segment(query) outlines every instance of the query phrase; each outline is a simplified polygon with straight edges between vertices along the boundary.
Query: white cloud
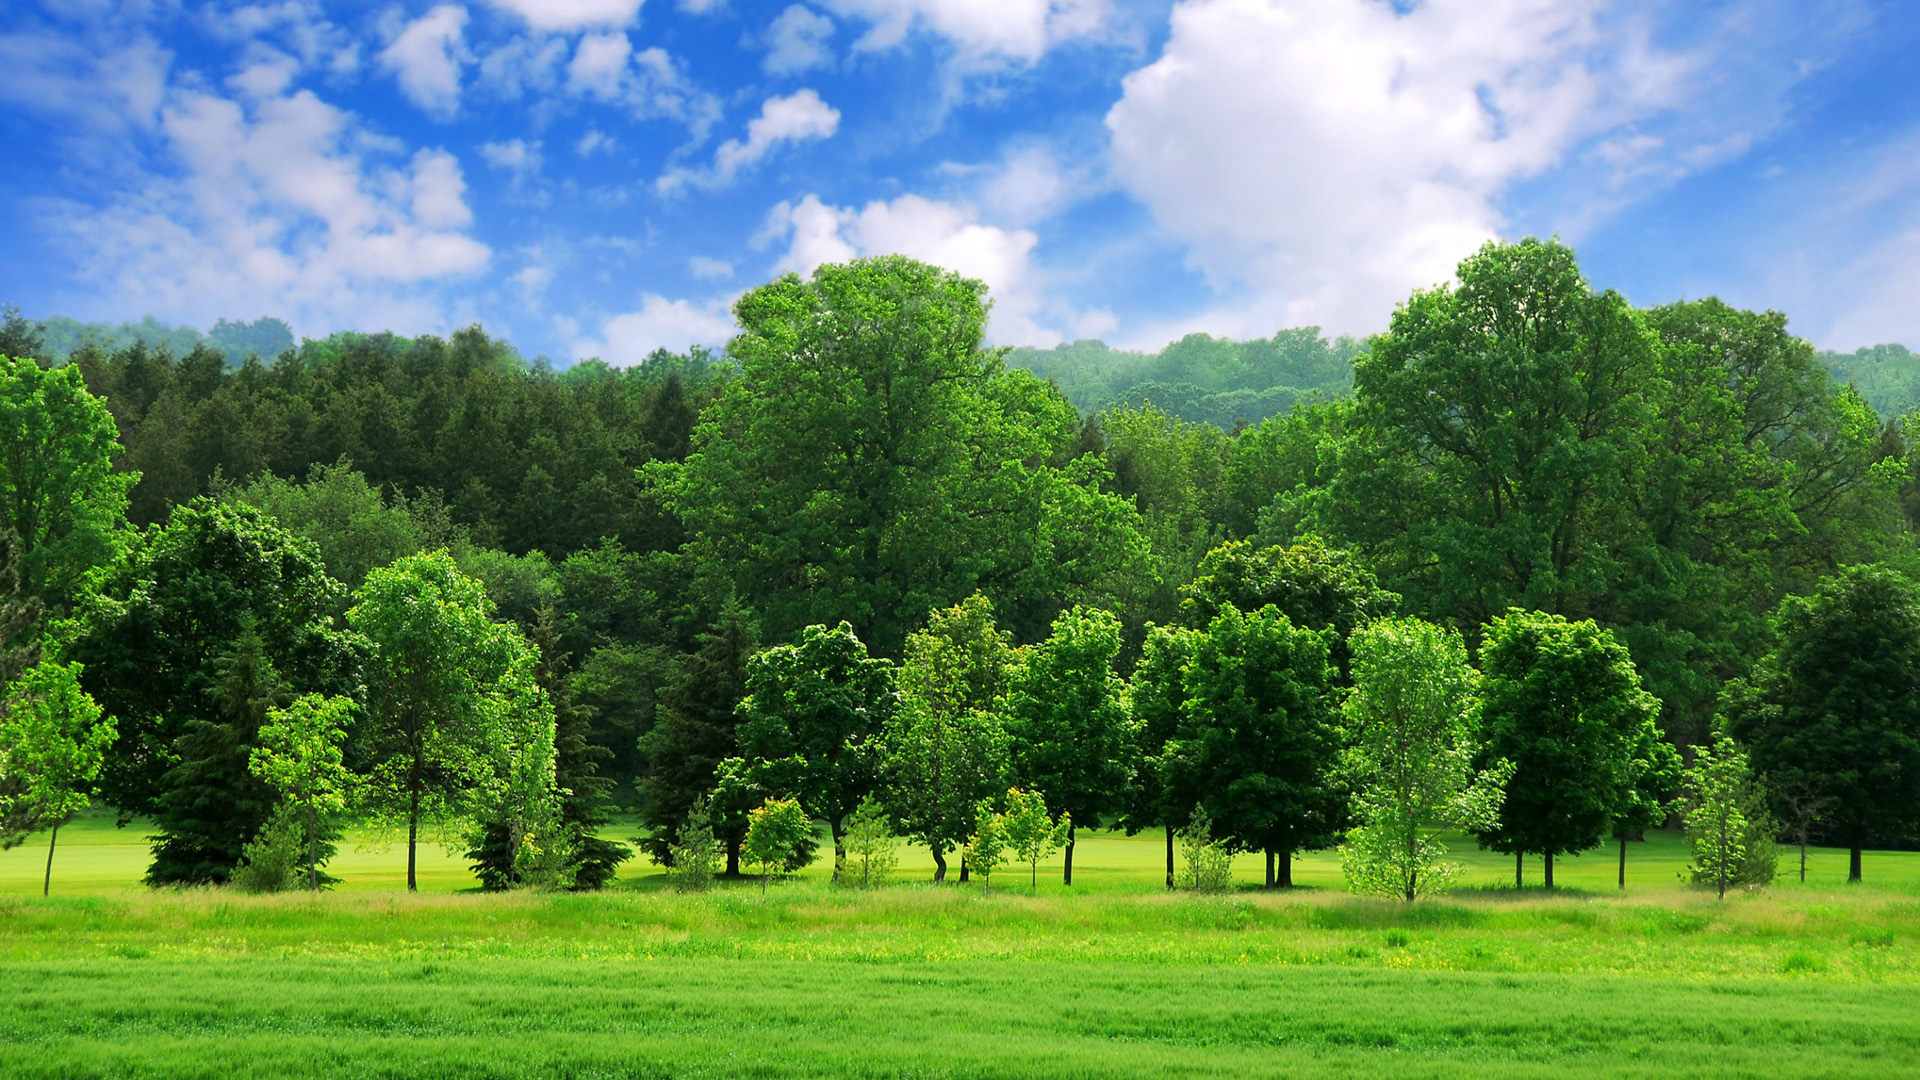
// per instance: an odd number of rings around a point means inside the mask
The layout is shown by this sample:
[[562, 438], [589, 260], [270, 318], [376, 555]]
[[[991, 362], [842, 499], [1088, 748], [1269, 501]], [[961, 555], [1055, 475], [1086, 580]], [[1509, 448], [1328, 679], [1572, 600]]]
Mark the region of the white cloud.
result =
[[537, 140], [530, 143], [519, 138], [505, 141], [484, 143], [480, 148], [481, 157], [493, 167], [513, 174], [517, 177], [538, 175], [542, 164], [541, 144]]
[[761, 114], [749, 122], [745, 141], [729, 140], [718, 147], [710, 171], [700, 172], [677, 168], [664, 173], [657, 183], [658, 190], [666, 194], [686, 184], [717, 188], [730, 184], [740, 171], [757, 164], [781, 144], [830, 138], [838, 129], [840, 113], [822, 101], [815, 91], [808, 87], [786, 97], [771, 97], [763, 103]]
[[623, 89], [628, 61], [632, 52], [630, 41], [623, 33], [585, 35], [580, 41], [568, 69], [569, 85], [573, 90], [608, 100], [618, 97]]
[[487, 53], [480, 61], [478, 83], [496, 96], [510, 101], [529, 93], [542, 94], [553, 91], [559, 84], [559, 72], [568, 55], [568, 41], [559, 37], [522, 37], [513, 39]]
[[689, 272], [696, 278], [704, 280], [726, 279], [732, 276], [734, 272], [733, 263], [708, 257], [695, 255], [688, 260]]
[[600, 131], [596, 128], [589, 128], [575, 144], [576, 153], [582, 157], [588, 157], [598, 151], [605, 150], [611, 151], [615, 144], [614, 138]]
[[1052, 346], [1062, 340], [1062, 335], [1036, 321], [1044, 313], [1071, 324], [1081, 316], [1048, 302], [1041, 292], [1044, 283], [1031, 258], [1039, 236], [1028, 229], [1009, 230], [980, 222], [971, 207], [907, 194], [889, 202], [875, 201], [858, 210], [831, 206], [810, 193], [797, 204], [780, 203], [771, 210], [764, 238], [790, 240], [780, 266], [807, 275], [820, 264], [886, 254], [901, 254], [981, 280], [990, 288], [993, 305], [988, 336], [1000, 344]]
[[461, 70], [468, 57], [462, 34], [469, 15], [463, 7], [443, 3], [402, 28], [379, 57], [383, 69], [394, 74], [406, 96], [425, 111], [440, 116], [449, 116], [458, 110], [461, 86]]
[[570, 92], [611, 104], [621, 104], [637, 119], [667, 118], [686, 124], [696, 141], [703, 140], [720, 115], [720, 103], [712, 96], [694, 87], [665, 51], [655, 46], [634, 53], [630, 40], [623, 32], [588, 34], [581, 38], [567, 67], [567, 87]]
[[1031, 63], [1041, 58], [1051, 47], [1071, 39], [1097, 36], [1105, 27], [1113, 11], [1109, 0], [823, 0], [823, 5], [840, 15], [863, 19], [873, 25], [855, 45], [856, 50], [886, 50], [901, 44], [917, 24], [949, 41], [964, 56], [975, 59], [1008, 60]]
[[571, 348], [575, 361], [595, 357], [617, 366], [629, 366], [643, 362], [656, 348], [682, 353], [692, 345], [722, 346], [737, 330], [725, 299], [696, 302], [650, 294], [643, 296], [640, 310], [617, 315], [605, 321], [596, 337], [576, 341]]
[[269, 47], [256, 45], [240, 70], [226, 80], [227, 84], [248, 97], [263, 98], [278, 96], [286, 90], [299, 70], [300, 62], [292, 56]]
[[763, 70], [774, 75], [791, 75], [830, 65], [834, 59], [829, 44], [835, 28], [832, 20], [800, 4], [793, 4], [787, 8], [769, 25], [766, 35], [768, 53], [763, 62]]
[[727, 0], [678, 0], [678, 8], [684, 12], [697, 15], [716, 14], [725, 10], [727, 5]]
[[592, 27], [624, 27], [633, 22], [642, 6], [643, 0], [488, 0], [494, 8], [518, 15], [532, 28], [539, 31], [569, 31]]

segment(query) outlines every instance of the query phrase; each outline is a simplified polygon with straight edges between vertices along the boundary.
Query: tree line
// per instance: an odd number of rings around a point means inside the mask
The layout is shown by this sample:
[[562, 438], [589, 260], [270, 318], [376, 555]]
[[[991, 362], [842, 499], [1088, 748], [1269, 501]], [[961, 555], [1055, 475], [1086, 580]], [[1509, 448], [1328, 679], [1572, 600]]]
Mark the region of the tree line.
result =
[[[1294, 852], [1343, 842], [1351, 881], [1409, 897], [1446, 881], [1438, 829], [1467, 829], [1493, 850], [1555, 858], [1658, 825], [1671, 813], [1718, 822], [1720, 884], [1754, 874], [1775, 835], [1862, 848], [1911, 839], [1919, 728], [1909, 682], [1912, 616], [1916, 493], [1906, 420], [1885, 422], [1773, 313], [1742, 312], [1711, 300], [1640, 310], [1585, 283], [1568, 248], [1532, 240], [1483, 248], [1448, 286], [1416, 293], [1352, 359], [1353, 390], [1231, 432], [1141, 402], [1083, 416], [1060, 391], [982, 345], [987, 300], [979, 283], [898, 257], [829, 266], [749, 291], [725, 356], [662, 354], [632, 370], [531, 365], [475, 328], [442, 340], [340, 334], [234, 367], [212, 349], [80, 348], [60, 364], [40, 357], [33, 324], [9, 319], [7, 502], [11, 716], [66, 729], [80, 768], [65, 782], [157, 827], [151, 882], [220, 881], [271, 863], [314, 884], [347, 807], [418, 836], [449, 827], [488, 885], [604, 883], [628, 852], [595, 835], [616, 802], [639, 810], [647, 853], [670, 864], [696, 816], [735, 871], [759, 810], [790, 800], [828, 827], [840, 865], [856, 817], [968, 861], [1041, 799], [1070, 861], [1078, 827], [1156, 828], [1173, 835], [1203, 819], [1213, 843], [1270, 854], [1271, 879], [1285, 883]], [[7, 793], [19, 836], [72, 811]], [[4, 792], [30, 784], [10, 756]]]

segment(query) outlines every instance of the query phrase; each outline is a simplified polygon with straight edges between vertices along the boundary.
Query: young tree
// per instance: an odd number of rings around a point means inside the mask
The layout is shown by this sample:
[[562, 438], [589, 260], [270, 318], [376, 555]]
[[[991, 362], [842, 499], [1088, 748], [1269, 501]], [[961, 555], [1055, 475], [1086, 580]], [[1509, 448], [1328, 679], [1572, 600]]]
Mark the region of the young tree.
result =
[[844, 882], [851, 880], [863, 889], [882, 884], [890, 877], [897, 865], [897, 839], [890, 829], [887, 811], [876, 799], [868, 798], [862, 802], [848, 821], [845, 839], [846, 863], [837, 879]]
[[1900, 573], [1883, 566], [1848, 567], [1821, 582], [1812, 596], [1786, 598], [1777, 613], [1778, 646], [1757, 665], [1750, 683], [1730, 688], [1725, 709], [1728, 733], [1750, 749], [1756, 768], [1780, 781], [1800, 781], [1834, 799], [1827, 818], [1831, 835], [1850, 849], [1849, 880], [1860, 881], [1863, 849], [1869, 844], [1901, 838], [1920, 816], [1920, 682], [1920, 589]]
[[1149, 625], [1141, 656], [1130, 683], [1129, 694], [1139, 746], [1135, 757], [1141, 764], [1128, 790], [1128, 805], [1122, 820], [1130, 833], [1157, 826], [1164, 830], [1166, 889], [1175, 889], [1175, 834], [1202, 793], [1181, 785], [1197, 778], [1169, 768], [1175, 761], [1165, 756], [1179, 732], [1186, 702], [1185, 675], [1199, 632], [1184, 628]]
[[1076, 607], [1057, 618], [1050, 638], [1025, 650], [1024, 660], [1014, 676], [1007, 725], [1015, 777], [1068, 814], [1063, 881], [1071, 886], [1075, 834], [1072, 822], [1083, 821], [1097, 825], [1104, 816], [1126, 808], [1128, 783], [1137, 769], [1138, 737], [1126, 697], [1126, 685], [1112, 669], [1123, 645], [1120, 619], [1107, 612]]
[[369, 682], [370, 728], [367, 741], [371, 765], [365, 787], [368, 808], [385, 819], [405, 823], [408, 836], [408, 889], [417, 890], [417, 847], [421, 826], [495, 811], [531, 817], [551, 793], [553, 712], [534, 680], [536, 653], [515, 628], [495, 623], [483, 585], [460, 573], [446, 551], [406, 557], [369, 575], [348, 615], [349, 623], [371, 642], [373, 654]]
[[1626, 880], [1627, 842], [1644, 836], [1647, 830], [1660, 827], [1668, 812], [1668, 801], [1681, 782], [1683, 771], [1680, 754], [1653, 724], [1646, 724], [1637, 734], [1628, 760], [1629, 786], [1615, 812], [1612, 832], [1619, 845], [1618, 888], [1624, 891]]
[[0, 847], [11, 848], [42, 827], [51, 829], [42, 897], [50, 893], [50, 877], [59, 827], [89, 805], [89, 796], [101, 770], [104, 755], [115, 736], [114, 723], [80, 687], [80, 666], [43, 660], [5, 687], [0, 703]]
[[1483, 763], [1505, 759], [1515, 766], [1497, 824], [1473, 829], [1483, 847], [1516, 855], [1516, 888], [1521, 858], [1530, 851], [1544, 855], [1546, 887], [1552, 889], [1554, 856], [1596, 847], [1634, 792], [1633, 754], [1658, 712], [1658, 702], [1642, 688], [1626, 649], [1590, 620], [1573, 623], [1557, 615], [1515, 610], [1489, 624], [1482, 656], [1481, 732]]
[[1476, 772], [1477, 744], [1473, 735], [1476, 680], [1459, 633], [1416, 619], [1386, 618], [1359, 628], [1352, 638], [1353, 689], [1342, 705], [1350, 744], [1341, 761], [1353, 787], [1352, 810], [1355, 821], [1341, 850], [1343, 868], [1352, 889], [1407, 900], [1446, 889], [1457, 871], [1439, 837], [1442, 830], [1488, 828], [1495, 824], [1513, 766], [1501, 759]]
[[983, 879], [983, 891], [990, 891], [992, 874], [1002, 863], [1008, 847], [1006, 824], [1004, 818], [993, 810], [992, 799], [979, 801], [975, 808], [974, 828], [965, 845], [965, 855], [968, 866]]
[[902, 701], [884, 735], [884, 799], [901, 833], [929, 848], [936, 865], [935, 882], [946, 880], [946, 853], [962, 845], [973, 828], [976, 803], [1006, 788], [1007, 750], [1002, 715], [1015, 654], [994, 621], [992, 605], [977, 594], [960, 605], [933, 614], [926, 629], [910, 636], [899, 680]]
[[798, 869], [790, 864], [795, 852], [814, 836], [814, 824], [796, 799], [770, 799], [761, 806], [751, 811], [745, 839], [742, 846], [742, 855], [751, 864], [761, 868], [763, 896], [774, 870]]
[[1006, 799], [1008, 809], [1001, 819], [1006, 845], [1030, 866], [1030, 887], [1037, 887], [1037, 866], [1040, 861], [1069, 842], [1072, 825], [1070, 815], [1063, 813], [1058, 821], [1052, 820], [1043, 794], [1014, 788], [1008, 791]]
[[322, 847], [333, 837], [332, 820], [346, 811], [352, 791], [352, 778], [344, 765], [343, 749], [352, 706], [346, 697], [307, 694], [296, 699], [285, 709], [272, 709], [249, 758], [252, 772], [278, 792], [294, 812], [299, 823], [308, 888], [317, 892], [321, 884]]
[[845, 859], [844, 830], [845, 820], [875, 788], [879, 765], [878, 734], [892, 718], [897, 700], [892, 662], [870, 657], [848, 623], [833, 629], [818, 625], [805, 628], [799, 644], [771, 647], [748, 659], [747, 696], [740, 706], [741, 723], [736, 733], [741, 754], [761, 788], [793, 794], [813, 817], [827, 821], [834, 845], [836, 878]]
[[1279, 862], [1279, 875], [1269, 875], [1268, 885], [1290, 886], [1293, 852], [1330, 844], [1345, 817], [1344, 796], [1334, 775], [1340, 746], [1329, 697], [1333, 677], [1325, 634], [1298, 627], [1271, 605], [1251, 614], [1224, 607], [1197, 639], [1184, 676], [1185, 700], [1181, 726], [1162, 756], [1165, 782], [1173, 791], [1194, 791], [1228, 844], [1243, 850], [1263, 850]]
[[[695, 652], [681, 657], [672, 681], [663, 694], [657, 723], [639, 742], [650, 769], [638, 785], [643, 798], [642, 819], [652, 833], [641, 844], [656, 861], [668, 861], [671, 832], [687, 816], [694, 802], [714, 793], [721, 761], [738, 755], [738, 707], [746, 695], [746, 662], [755, 650], [755, 630], [747, 613], [736, 604], [725, 606]], [[737, 819], [710, 803], [708, 812], [727, 849], [726, 874], [737, 877], [747, 806], [740, 807]]]
[[0, 356], [0, 429], [9, 452], [0, 455], [0, 532], [10, 532], [20, 545], [20, 580], [24, 593], [64, 613], [80, 599], [89, 573], [111, 561], [123, 545], [128, 493], [140, 475], [111, 469], [119, 448], [117, 427], [105, 403], [88, 391], [77, 364], [45, 369], [32, 359]]
[[719, 845], [712, 830], [705, 798], [696, 800], [686, 820], [678, 829], [667, 866], [667, 876], [677, 890], [682, 892], [703, 891], [711, 885], [719, 852]]
[[1225, 845], [1213, 839], [1210, 819], [1203, 806], [1195, 806], [1189, 815], [1188, 824], [1178, 833], [1185, 866], [1178, 884], [1187, 890], [1204, 893], [1224, 892], [1232, 887], [1232, 853]]
[[1797, 845], [1799, 858], [1799, 880], [1803, 885], [1806, 879], [1807, 850], [1816, 827], [1825, 821], [1836, 800], [1822, 791], [1802, 774], [1785, 780], [1767, 778], [1764, 783], [1771, 805], [1778, 808], [1785, 835]]
[[1730, 885], [1760, 885], [1772, 882], [1777, 866], [1770, 826], [1753, 785], [1746, 755], [1726, 735], [1719, 735], [1712, 746], [1699, 747], [1694, 764], [1686, 773], [1687, 789], [1684, 818], [1694, 854], [1688, 871], [1695, 883], [1713, 885], [1722, 900]]

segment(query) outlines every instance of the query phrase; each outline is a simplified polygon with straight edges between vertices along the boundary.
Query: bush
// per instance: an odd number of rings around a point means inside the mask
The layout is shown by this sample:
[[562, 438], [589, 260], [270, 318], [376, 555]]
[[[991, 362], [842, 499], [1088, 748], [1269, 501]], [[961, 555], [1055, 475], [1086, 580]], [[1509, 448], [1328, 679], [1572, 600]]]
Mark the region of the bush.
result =
[[1232, 885], [1231, 855], [1223, 845], [1211, 839], [1211, 821], [1203, 810], [1196, 807], [1188, 826], [1177, 835], [1185, 864], [1177, 882], [1180, 888], [1202, 893], [1226, 892]]
[[234, 886], [248, 893], [274, 893], [293, 887], [304, 869], [305, 836], [294, 809], [282, 803], [253, 841], [245, 846], [231, 881]]
[[712, 884], [719, 852], [719, 845], [712, 830], [707, 801], [703, 796], [694, 803], [686, 820], [680, 827], [674, 841], [669, 846], [668, 879], [675, 889], [682, 892], [704, 891]]
[[885, 884], [897, 867], [897, 839], [892, 832], [885, 810], [879, 803], [870, 798], [863, 801], [850, 818], [844, 840], [845, 860], [837, 877], [842, 883], [865, 889]]

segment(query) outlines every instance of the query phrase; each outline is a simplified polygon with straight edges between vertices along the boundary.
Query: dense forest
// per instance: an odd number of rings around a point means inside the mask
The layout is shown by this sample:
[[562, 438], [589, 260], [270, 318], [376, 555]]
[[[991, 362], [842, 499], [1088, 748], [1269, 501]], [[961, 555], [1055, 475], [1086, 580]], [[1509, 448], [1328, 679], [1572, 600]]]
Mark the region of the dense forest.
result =
[[[1518, 859], [1578, 851], [1683, 814], [1681, 771], [1739, 760], [1741, 820], [1859, 848], [1907, 844], [1920, 824], [1920, 594], [1920, 456], [1911, 449], [1920, 366], [1897, 345], [1834, 357], [1789, 334], [1785, 317], [1703, 300], [1642, 309], [1590, 286], [1563, 245], [1492, 244], [1461, 265], [1457, 284], [1418, 293], [1366, 342], [1298, 329], [1243, 343], [1194, 335], [1150, 356], [1081, 341], [1049, 351], [987, 349], [981, 285], [899, 257], [831, 265], [746, 292], [726, 352], [663, 353], [624, 371], [591, 360], [559, 372], [472, 327], [445, 338], [346, 333], [295, 343], [273, 319], [186, 340], [9, 316], [4, 331], [6, 598], [0, 617], [12, 714], [113, 726], [80, 790], [157, 829], [150, 882], [226, 882], [297, 833], [290, 862], [315, 884], [342, 815], [456, 831], [485, 883], [602, 884], [628, 852], [595, 835], [617, 805], [641, 815], [647, 854], [671, 864], [709, 837], [737, 871], [751, 829], [787, 799], [829, 828], [839, 858], [864, 807], [944, 860], [1043, 795], [1069, 846], [1079, 824], [1166, 830], [1171, 881], [1174, 831], [1199, 823], [1231, 848], [1269, 852], [1270, 881], [1286, 882], [1291, 852], [1347, 842], [1361, 879], [1413, 898], [1416, 878], [1381, 870], [1408, 832], [1447, 823]], [[1433, 790], [1386, 792], [1398, 722], [1416, 698], [1432, 714]], [[0, 782], [13, 836], [57, 824], [74, 804], [34, 795], [18, 764]], [[810, 833], [776, 846], [783, 860], [810, 857]]]

